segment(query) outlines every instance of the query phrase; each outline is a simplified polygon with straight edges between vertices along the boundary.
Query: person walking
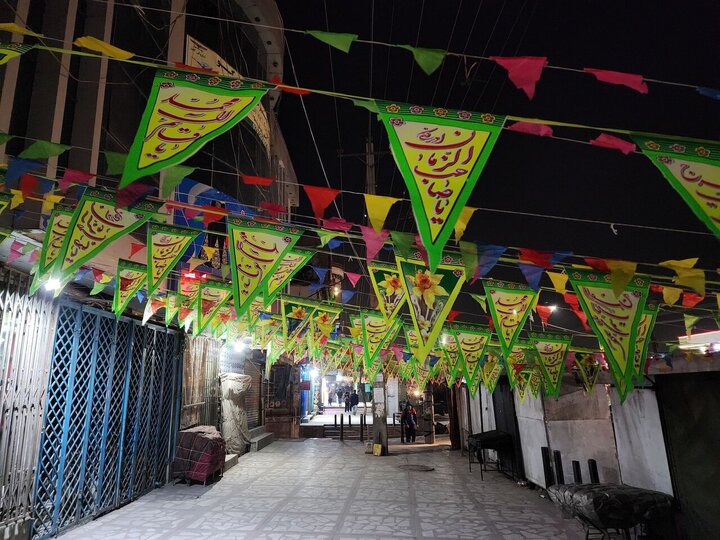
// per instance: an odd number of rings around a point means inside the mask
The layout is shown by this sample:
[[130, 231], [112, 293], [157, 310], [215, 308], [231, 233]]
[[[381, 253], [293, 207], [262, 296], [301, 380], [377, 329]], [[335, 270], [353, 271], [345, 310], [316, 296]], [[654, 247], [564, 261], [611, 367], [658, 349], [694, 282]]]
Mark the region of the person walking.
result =
[[406, 441], [409, 443], [415, 443], [416, 438], [417, 416], [416, 411], [413, 406], [408, 405], [406, 408], [406, 416], [405, 420], [406, 430]]
[[359, 397], [356, 390], [353, 390], [353, 391], [350, 397], [350, 405], [352, 412], [353, 415], [356, 415], [359, 402]]
[[336, 390], [338, 406], [340, 407], [343, 394], [342, 388], [338, 385]]
[[350, 396], [348, 392], [345, 392], [344, 397], [344, 403], [345, 407], [344, 412], [350, 412]]
[[409, 404], [406, 404], [403, 408], [401, 414], [400, 420], [401, 432], [401, 443], [404, 444], [406, 443], [406, 439], [408, 436], [406, 428], [407, 422], [407, 417], [409, 410]]

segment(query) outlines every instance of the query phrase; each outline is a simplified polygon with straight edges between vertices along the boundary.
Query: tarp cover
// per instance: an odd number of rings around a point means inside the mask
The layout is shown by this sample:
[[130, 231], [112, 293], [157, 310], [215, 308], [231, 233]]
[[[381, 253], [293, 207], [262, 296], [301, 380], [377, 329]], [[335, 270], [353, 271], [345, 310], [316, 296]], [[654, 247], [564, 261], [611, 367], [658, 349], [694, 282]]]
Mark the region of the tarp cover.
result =
[[673, 498], [663, 493], [617, 484], [572, 484], [570, 485], [555, 485], [548, 488], [549, 497], [556, 504], [573, 515], [577, 515], [600, 529], [617, 528], [630, 528], [641, 522], [646, 522], [669, 512], [672, 506]]
[[222, 431], [225, 438], [228, 453], [240, 455], [244, 454], [250, 441], [247, 414], [245, 408], [245, 395], [251, 384], [252, 379], [250, 375], [234, 373], [221, 373], [220, 377], [222, 396]]
[[219, 431], [214, 426], [199, 426], [179, 432], [176, 454], [172, 467], [173, 478], [183, 478], [203, 482], [215, 473], [223, 470], [225, 459], [225, 442]]

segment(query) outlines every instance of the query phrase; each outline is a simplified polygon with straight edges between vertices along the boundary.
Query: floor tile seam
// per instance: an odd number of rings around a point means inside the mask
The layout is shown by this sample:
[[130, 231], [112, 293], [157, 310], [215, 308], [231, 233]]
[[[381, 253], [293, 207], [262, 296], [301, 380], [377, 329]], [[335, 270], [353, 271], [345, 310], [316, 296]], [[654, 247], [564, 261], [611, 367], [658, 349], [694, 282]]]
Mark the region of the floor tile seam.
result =
[[300, 489], [301, 485], [296, 483], [289, 492], [273, 506], [272, 510], [269, 510], [267, 516], [256, 525], [254, 531], [259, 532], [272, 518], [276, 513], [280, 513], [281, 508], [285, 506], [287, 503], [291, 503], [297, 491]]
[[[350, 494], [347, 498], [340, 513], [340, 519], [337, 521], [333, 530], [333, 534], [337, 534], [341, 532], [343, 524], [351, 506], [355, 500], [359, 485], [364, 478], [363, 474], [358, 474], [356, 478], [354, 479], [350, 489]], [[363, 471], [367, 471], [368, 467], [366, 463]]]

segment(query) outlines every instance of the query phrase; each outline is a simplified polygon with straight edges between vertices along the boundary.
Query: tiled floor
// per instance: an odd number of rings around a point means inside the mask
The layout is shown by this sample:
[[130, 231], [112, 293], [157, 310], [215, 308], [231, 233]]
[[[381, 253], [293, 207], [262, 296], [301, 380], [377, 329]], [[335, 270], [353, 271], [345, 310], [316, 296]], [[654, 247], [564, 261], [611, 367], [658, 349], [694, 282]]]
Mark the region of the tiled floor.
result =
[[[549, 501], [538, 497], [537, 492], [518, 487], [499, 473], [486, 473], [483, 483], [478, 469], [468, 474], [466, 458], [459, 453], [435, 447], [426, 452], [411, 451], [407, 446], [392, 447], [399, 453], [388, 457], [375, 457], [364, 454], [364, 447], [355, 442], [346, 443], [325, 439], [300, 441], [277, 441], [260, 452], [243, 455], [238, 465], [226, 473], [223, 479], [210, 486], [171, 485], [154, 491], [125, 507], [69, 532], [62, 540], [91, 539], [314, 539], [435, 538], [574, 539], [583, 537], [581, 528], [572, 520], [564, 520]], [[435, 467], [432, 472], [409, 472], [398, 467], [406, 464], [421, 464]]]

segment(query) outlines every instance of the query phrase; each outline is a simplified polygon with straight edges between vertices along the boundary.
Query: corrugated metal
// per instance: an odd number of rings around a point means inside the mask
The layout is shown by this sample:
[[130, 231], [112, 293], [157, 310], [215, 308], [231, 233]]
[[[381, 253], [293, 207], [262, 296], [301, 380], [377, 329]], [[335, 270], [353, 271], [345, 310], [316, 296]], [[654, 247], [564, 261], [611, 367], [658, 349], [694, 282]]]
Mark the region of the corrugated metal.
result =
[[244, 366], [244, 374], [251, 376], [252, 380], [250, 388], [246, 391], [245, 398], [245, 407], [248, 423], [248, 429], [252, 429], [261, 425], [261, 413], [262, 401], [261, 397], [263, 376], [262, 367], [251, 361], [247, 360]]

